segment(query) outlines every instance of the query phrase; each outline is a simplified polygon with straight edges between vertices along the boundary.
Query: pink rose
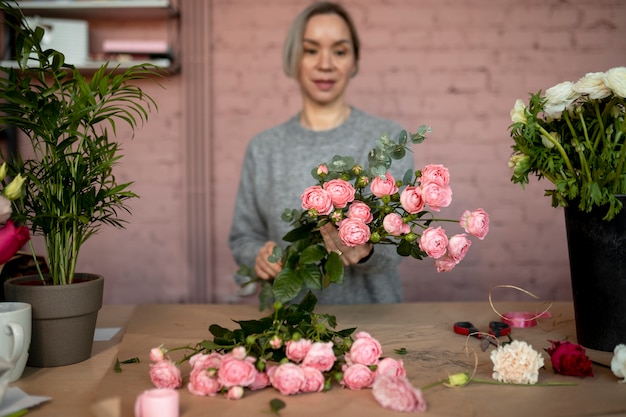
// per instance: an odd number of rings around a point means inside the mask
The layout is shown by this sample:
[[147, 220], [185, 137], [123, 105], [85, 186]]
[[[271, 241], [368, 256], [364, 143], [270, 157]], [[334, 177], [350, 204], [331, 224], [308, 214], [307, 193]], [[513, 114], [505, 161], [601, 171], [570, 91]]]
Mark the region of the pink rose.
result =
[[306, 393], [309, 392], [319, 392], [323, 391], [325, 383], [325, 379], [323, 373], [319, 370], [315, 368], [306, 366], [301, 367], [305, 377], [305, 381], [300, 390], [300, 392]]
[[282, 339], [279, 337], [275, 335], [270, 341], [270, 346], [274, 349], [279, 349], [282, 345]]
[[331, 195], [320, 186], [316, 185], [317, 186], [311, 186], [305, 189], [301, 196], [302, 204], [302, 208], [306, 210], [316, 210], [319, 215], [329, 215], [333, 210]]
[[435, 264], [437, 272], [448, 272], [452, 270], [457, 264], [457, 262], [446, 253], [446, 254], [435, 260]]
[[458, 263], [464, 258], [472, 242], [467, 238], [465, 234], [458, 234], [449, 238], [447, 253], [448, 256]]
[[421, 172], [420, 182], [422, 185], [428, 183], [433, 183], [437, 184], [442, 187], [448, 186], [450, 178], [450, 175], [448, 169], [442, 165], [431, 164], [424, 167]]
[[173, 389], [182, 386], [182, 379], [180, 370], [171, 360], [163, 360], [150, 365], [150, 377], [153, 384], [156, 388], [169, 388]]
[[30, 233], [28, 227], [24, 226], [16, 227], [12, 219], [8, 219], [5, 224], [5, 225], [0, 228], [0, 264], [3, 264], [9, 261], [13, 256], [30, 238]]
[[424, 204], [428, 205], [433, 211], [440, 211], [440, 207], [447, 207], [451, 203], [452, 197], [452, 192], [450, 186], [441, 186], [438, 184], [433, 182], [422, 185], [421, 190], [421, 194]]
[[594, 376], [591, 359], [586, 355], [586, 349], [578, 344], [572, 343], [566, 340], [556, 341], [549, 340], [553, 346], [546, 349], [550, 356], [553, 368], [557, 373], [570, 376]]
[[298, 365], [291, 363], [283, 363], [272, 370], [269, 374], [271, 385], [279, 391], [283, 395], [289, 395], [298, 393], [305, 382], [305, 375], [302, 369]]
[[151, 349], [149, 354], [150, 360], [154, 362], [158, 362], [164, 360], [165, 360], [165, 353], [163, 348], [161, 347], [156, 347]]
[[352, 390], [358, 390], [371, 387], [375, 379], [375, 375], [368, 366], [359, 363], [355, 363], [351, 365], [344, 365], [343, 374], [341, 384]]
[[233, 386], [247, 386], [251, 384], [255, 381], [257, 371], [253, 363], [246, 359], [237, 359], [227, 354], [222, 361], [217, 374], [218, 380], [222, 386], [229, 388]]
[[201, 369], [193, 369], [190, 374], [189, 381], [187, 387], [190, 393], [197, 396], [214, 396], [219, 393], [222, 387], [216, 378], [209, 371]]
[[328, 168], [325, 164], [321, 164], [317, 166], [317, 171], [316, 171], [318, 176], [324, 176], [328, 174]]
[[246, 359], [247, 355], [246, 348], [243, 346], [238, 346], [233, 348], [230, 352], [230, 356], [231, 356], [235, 359], [242, 360]]
[[209, 354], [197, 354], [193, 356], [189, 359], [189, 363], [192, 369], [199, 369], [203, 370], [214, 369], [216, 370], [219, 369], [222, 359], [222, 355], [217, 352], [212, 352]]
[[355, 219], [360, 220], [367, 224], [371, 222], [373, 218], [370, 207], [365, 203], [361, 201], [354, 201], [349, 207], [347, 217]]
[[334, 365], [336, 358], [333, 349], [333, 342], [314, 342], [302, 362], [302, 366], [312, 367], [323, 372], [330, 370]]
[[409, 225], [405, 223], [400, 215], [396, 213], [390, 213], [385, 216], [383, 220], [383, 226], [385, 230], [390, 234], [394, 236], [398, 236], [409, 233], [411, 230]]
[[371, 234], [369, 227], [365, 223], [360, 220], [351, 218], [346, 218], [339, 225], [338, 234], [344, 244], [348, 246], [353, 247], [367, 243], [369, 241]]
[[388, 357], [381, 360], [378, 364], [376, 371], [376, 376], [380, 375], [397, 376], [406, 376], [406, 371], [403, 364], [403, 360], [398, 360]]
[[376, 400], [382, 407], [396, 411], [403, 412], [425, 412], [427, 407], [422, 391], [413, 387], [406, 377], [398, 376], [394, 377], [386, 375], [380, 375], [374, 380], [372, 392]]
[[368, 366], [377, 364], [382, 353], [382, 348], [379, 342], [368, 333], [361, 331], [356, 334], [356, 339], [352, 345], [349, 352], [345, 356], [348, 364], [359, 363]]
[[395, 180], [391, 173], [387, 172], [385, 175], [385, 179], [381, 179], [378, 175], [373, 179], [370, 185], [371, 193], [380, 198], [386, 195], [390, 196], [398, 192], [398, 188]]
[[323, 189], [327, 191], [330, 194], [333, 205], [337, 208], [344, 208], [348, 203], [353, 201], [355, 196], [355, 190], [353, 186], [348, 182], [344, 180], [340, 179], [335, 179], [327, 182], [323, 184]]
[[403, 208], [408, 212], [412, 214], [415, 214], [423, 210], [424, 206], [425, 205], [421, 195], [421, 188], [414, 186], [407, 186], [400, 195], [400, 202]]
[[257, 372], [255, 376], [255, 381], [247, 387], [251, 390], [259, 390], [264, 388], [270, 385], [270, 382], [268, 374], [264, 372]]
[[430, 227], [424, 231], [420, 239], [419, 244], [420, 248], [430, 257], [436, 259], [441, 257], [446, 253], [448, 245], [448, 239], [444, 230], [440, 227], [435, 228]]
[[287, 358], [292, 361], [298, 363], [302, 361], [311, 347], [312, 341], [305, 339], [300, 339], [297, 341], [291, 340], [286, 343], [286, 349], [285, 353]]
[[489, 230], [489, 215], [481, 208], [471, 212], [468, 210], [464, 211], [461, 217], [459, 224], [464, 228], [466, 232], [482, 240], [484, 239], [487, 234]]
[[228, 391], [226, 397], [227, 399], [236, 400], [241, 399], [243, 396], [244, 392], [244, 388], [240, 386], [232, 386]]

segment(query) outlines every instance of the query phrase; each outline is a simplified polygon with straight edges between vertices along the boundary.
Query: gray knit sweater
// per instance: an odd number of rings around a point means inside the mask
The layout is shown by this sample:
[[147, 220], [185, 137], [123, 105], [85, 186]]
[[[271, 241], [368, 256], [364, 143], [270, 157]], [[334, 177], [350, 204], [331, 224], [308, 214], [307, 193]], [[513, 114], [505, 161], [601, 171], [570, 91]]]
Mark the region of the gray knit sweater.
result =
[[[288, 244], [281, 239], [290, 229], [289, 223], [282, 221], [281, 215], [286, 208], [301, 208], [300, 197], [305, 188], [316, 183], [311, 174], [311, 170], [321, 163], [330, 162], [335, 155], [354, 157], [356, 162], [367, 168], [367, 155], [381, 134], [387, 134], [395, 140], [402, 129], [397, 123], [369, 115], [353, 107], [351, 113], [343, 124], [328, 131], [311, 131], [301, 126], [297, 115], [283, 124], [260, 133], [251, 140], [246, 151], [236, 202], [233, 222], [229, 238], [229, 244], [237, 264], [253, 268], [258, 251], [269, 239], [284, 247]], [[400, 303], [403, 298], [402, 284], [397, 268], [403, 257], [396, 254], [394, 245], [377, 245], [373, 254], [366, 262], [345, 268], [343, 285], [333, 284], [324, 290], [315, 292], [320, 304]], [[396, 179], [401, 179], [405, 171], [414, 167], [410, 153], [405, 159], [393, 162], [390, 170]]]

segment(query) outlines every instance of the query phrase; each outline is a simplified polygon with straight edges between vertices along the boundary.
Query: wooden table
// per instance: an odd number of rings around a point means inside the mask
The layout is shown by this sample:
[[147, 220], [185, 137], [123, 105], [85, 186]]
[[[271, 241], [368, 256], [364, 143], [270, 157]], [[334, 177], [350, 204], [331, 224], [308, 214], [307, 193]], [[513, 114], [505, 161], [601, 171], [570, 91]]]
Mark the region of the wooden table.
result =
[[[236, 327], [232, 320], [256, 319], [266, 315], [251, 305], [141, 305], [137, 306], [104, 306], [99, 315], [98, 327], [124, 326], [126, 331], [107, 342], [95, 342], [92, 358], [81, 363], [57, 368], [27, 368], [22, 378], [14, 384], [30, 394], [48, 396], [54, 399], [31, 410], [28, 416], [99, 417], [132, 417], [134, 400], [143, 390], [152, 388], [148, 374], [150, 348], [163, 344], [168, 348], [197, 342], [209, 337], [208, 326], [214, 323], [230, 328]], [[544, 353], [546, 367], [540, 371], [539, 382], [575, 382], [576, 386], [508, 386], [474, 383], [462, 388], [434, 387], [424, 392], [428, 407], [427, 416], [611, 416], [626, 415], [626, 384], [620, 384], [608, 367], [594, 363], [595, 377], [582, 378], [561, 376], [553, 372], [549, 357], [543, 350], [551, 345], [548, 340], [575, 339], [573, 312], [571, 303], [556, 303], [551, 307], [552, 319], [541, 319], [538, 326], [524, 329], [514, 328], [511, 337], [527, 341], [537, 350]], [[318, 306], [317, 311], [330, 313], [337, 317], [338, 329], [353, 327], [369, 332], [381, 342], [385, 355], [403, 359], [410, 381], [419, 388], [455, 373], [473, 370], [474, 356], [467, 357], [464, 350], [465, 343], [477, 356], [476, 378], [491, 379], [492, 366], [489, 356], [492, 347], [482, 353], [478, 340], [465, 338], [452, 332], [452, 324], [457, 321], [470, 321], [480, 329], [486, 329], [489, 321], [499, 319], [487, 303], [411, 303], [391, 305], [344, 306]], [[199, 397], [191, 395], [185, 388], [180, 390], [181, 416], [268, 416], [270, 399], [279, 398], [288, 405], [280, 413], [281, 417], [299, 416], [398, 416], [402, 414], [383, 409], [375, 401], [370, 390], [352, 391], [335, 386], [329, 392], [282, 397], [272, 388], [254, 392], [246, 391], [243, 399], [234, 402], [221, 397]], [[534, 304], [506, 302], [497, 306], [501, 312], [536, 309]], [[138, 356], [142, 363], [123, 366], [123, 373], [113, 372], [115, 358], [122, 360]], [[600, 363], [609, 364], [612, 353], [588, 351], [589, 356]], [[407, 354], [399, 357], [394, 351], [399, 348], [406, 348]], [[189, 368], [186, 363], [182, 368], [184, 376], [188, 375]]]

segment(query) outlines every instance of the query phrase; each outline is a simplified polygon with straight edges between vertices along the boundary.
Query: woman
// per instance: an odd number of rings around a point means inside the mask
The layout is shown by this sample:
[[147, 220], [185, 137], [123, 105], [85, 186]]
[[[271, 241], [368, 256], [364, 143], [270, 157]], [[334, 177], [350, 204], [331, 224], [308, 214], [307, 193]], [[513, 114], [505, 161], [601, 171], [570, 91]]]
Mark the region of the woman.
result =
[[[301, 206], [300, 196], [304, 189], [314, 183], [310, 170], [321, 163], [330, 162], [335, 155], [353, 156], [357, 162], [367, 167], [367, 154], [375, 145], [375, 141], [384, 133], [395, 139], [403, 129], [397, 123], [371, 116], [349, 105], [346, 101], [346, 90], [350, 80], [357, 73], [360, 47], [358, 35], [351, 18], [344, 8], [334, 3], [323, 2], [311, 5], [297, 16], [288, 33], [284, 49], [283, 64], [285, 73], [298, 82], [302, 98], [302, 110], [283, 124], [263, 132], [252, 139], [247, 148], [236, 203], [229, 243], [237, 264], [251, 266], [259, 278], [271, 281], [281, 269], [281, 264], [269, 262], [268, 258], [276, 245], [287, 246], [281, 239], [290, 229], [290, 224], [281, 220], [281, 215], [285, 208], [297, 208]], [[340, 255], [344, 264], [344, 283], [316, 293], [320, 304], [390, 303], [402, 301], [402, 285], [397, 267], [401, 260], [393, 245], [379, 245], [375, 251], [370, 243], [354, 247], [347, 247], [340, 242], [335, 226], [328, 224], [321, 231], [328, 251], [335, 251]], [[392, 163], [391, 173], [399, 179], [405, 171], [413, 168], [410, 158]]]

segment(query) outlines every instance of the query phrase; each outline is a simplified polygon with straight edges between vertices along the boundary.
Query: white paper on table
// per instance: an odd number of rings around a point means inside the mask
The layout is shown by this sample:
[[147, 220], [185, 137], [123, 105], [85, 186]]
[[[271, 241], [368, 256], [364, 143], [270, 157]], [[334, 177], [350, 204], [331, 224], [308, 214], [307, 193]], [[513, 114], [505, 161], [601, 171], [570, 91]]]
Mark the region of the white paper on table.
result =
[[0, 405], [0, 417], [4, 416], [29, 408], [33, 407], [51, 399], [50, 397], [36, 396], [32, 396], [27, 394], [18, 387], [9, 387], [6, 392], [5, 396]]

